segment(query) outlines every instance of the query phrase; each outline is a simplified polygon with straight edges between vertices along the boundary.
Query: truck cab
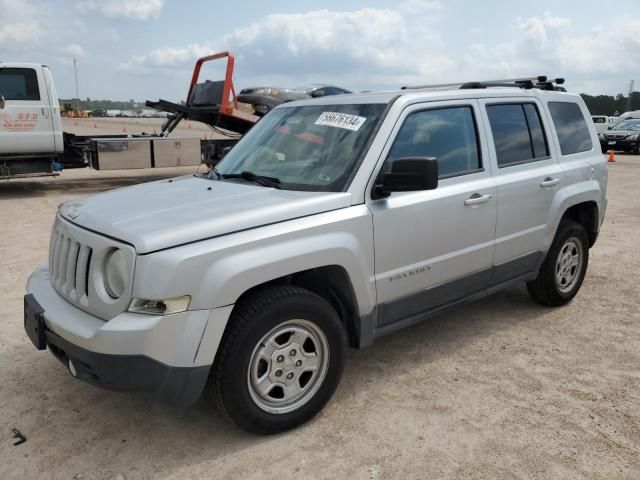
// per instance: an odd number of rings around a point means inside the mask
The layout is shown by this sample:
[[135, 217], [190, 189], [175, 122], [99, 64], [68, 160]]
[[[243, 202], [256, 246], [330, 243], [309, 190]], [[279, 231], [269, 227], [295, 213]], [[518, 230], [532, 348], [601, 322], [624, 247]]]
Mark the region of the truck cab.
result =
[[63, 136], [58, 97], [52, 75], [48, 67], [43, 65], [27, 63], [2, 63], [0, 65], [0, 177], [32, 174], [46, 170], [51, 171], [52, 162], [63, 152]]

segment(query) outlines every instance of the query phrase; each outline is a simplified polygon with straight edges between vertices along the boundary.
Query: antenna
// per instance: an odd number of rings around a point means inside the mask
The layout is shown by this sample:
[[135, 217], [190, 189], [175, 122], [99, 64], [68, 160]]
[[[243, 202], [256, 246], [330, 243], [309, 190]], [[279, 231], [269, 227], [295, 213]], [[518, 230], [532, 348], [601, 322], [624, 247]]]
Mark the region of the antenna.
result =
[[74, 73], [75, 81], [75, 97], [79, 100], [80, 97], [79, 96], [78, 81], [77, 64], [77, 59], [75, 58], [73, 58]]
[[631, 95], [633, 91], [635, 81], [631, 79], [629, 87], [627, 104], [625, 112], [626, 111], [627, 113], [630, 109], [631, 103]]

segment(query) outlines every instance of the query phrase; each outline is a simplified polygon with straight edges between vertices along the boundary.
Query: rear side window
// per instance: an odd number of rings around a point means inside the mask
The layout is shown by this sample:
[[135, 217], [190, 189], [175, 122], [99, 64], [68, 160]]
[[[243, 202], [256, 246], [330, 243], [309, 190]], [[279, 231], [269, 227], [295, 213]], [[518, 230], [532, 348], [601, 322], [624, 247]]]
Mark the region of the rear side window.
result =
[[545, 134], [537, 107], [531, 103], [523, 104], [503, 104], [487, 106], [487, 111], [490, 122], [499, 168], [543, 159], [549, 156], [548, 147]]
[[384, 167], [387, 172], [390, 168], [393, 161], [398, 158], [409, 157], [433, 157], [437, 159], [440, 178], [449, 177], [477, 171], [481, 169], [481, 165], [474, 113], [471, 107], [466, 106], [426, 110], [413, 113], [408, 116], [397, 135]]
[[549, 102], [548, 106], [556, 129], [561, 149], [562, 155], [568, 155], [580, 152], [588, 151], [592, 149], [592, 144], [590, 132], [579, 105], [575, 103], [565, 102]]
[[34, 69], [26, 68], [5, 68], [0, 70], [0, 94], [7, 100], [25, 100], [29, 101], [40, 100], [40, 97], [36, 72]]

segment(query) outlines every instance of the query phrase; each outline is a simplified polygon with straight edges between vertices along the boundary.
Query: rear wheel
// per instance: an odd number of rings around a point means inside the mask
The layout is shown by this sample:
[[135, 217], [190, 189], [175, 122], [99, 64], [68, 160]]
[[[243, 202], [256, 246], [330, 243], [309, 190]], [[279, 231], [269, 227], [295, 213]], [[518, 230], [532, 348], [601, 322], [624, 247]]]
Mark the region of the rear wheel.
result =
[[313, 417], [331, 397], [336, 388], [342, 373], [346, 348], [346, 334], [337, 313], [325, 300], [311, 292], [300, 288], [287, 286], [268, 288], [241, 301], [235, 309], [220, 346], [214, 367], [213, 389], [220, 409], [237, 425], [252, 432], [266, 434], [275, 433], [298, 426]]
[[545, 305], [558, 306], [568, 303], [577, 293], [581, 286], [585, 276], [588, 264], [589, 248], [587, 235], [582, 225], [570, 220], [562, 220], [554, 240], [541, 267], [537, 278], [527, 283], [528, 290], [533, 299]]

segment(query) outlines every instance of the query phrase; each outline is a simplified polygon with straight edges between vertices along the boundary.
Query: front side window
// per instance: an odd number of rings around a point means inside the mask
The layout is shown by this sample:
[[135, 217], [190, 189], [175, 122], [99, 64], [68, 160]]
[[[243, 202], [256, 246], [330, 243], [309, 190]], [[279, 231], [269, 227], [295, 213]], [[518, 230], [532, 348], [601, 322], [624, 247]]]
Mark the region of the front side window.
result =
[[37, 77], [35, 70], [28, 68], [2, 68], [0, 71], [0, 95], [7, 100], [13, 100], [36, 101], [40, 99]]
[[549, 154], [546, 138], [537, 107], [531, 103], [523, 104], [500, 104], [487, 106], [487, 112], [489, 119], [496, 152], [498, 167], [505, 167], [547, 158]]
[[321, 105], [279, 108], [272, 111], [257, 123], [233, 148], [216, 167], [216, 171], [221, 177], [238, 175], [247, 172], [277, 180], [281, 188], [296, 190], [325, 191], [342, 191], [353, 176], [385, 110], [386, 104], [345, 104], [339, 105]]
[[590, 132], [581, 110], [578, 104], [569, 102], [549, 102], [548, 106], [556, 129], [561, 149], [562, 155], [567, 155], [580, 152], [588, 151], [592, 149], [592, 142]]
[[449, 177], [477, 171], [482, 168], [473, 109], [469, 106], [461, 106], [427, 110], [416, 112], [409, 115], [399, 131], [382, 170], [389, 171], [394, 160], [399, 158], [414, 157], [436, 157], [438, 164], [438, 170], [440, 178]]

